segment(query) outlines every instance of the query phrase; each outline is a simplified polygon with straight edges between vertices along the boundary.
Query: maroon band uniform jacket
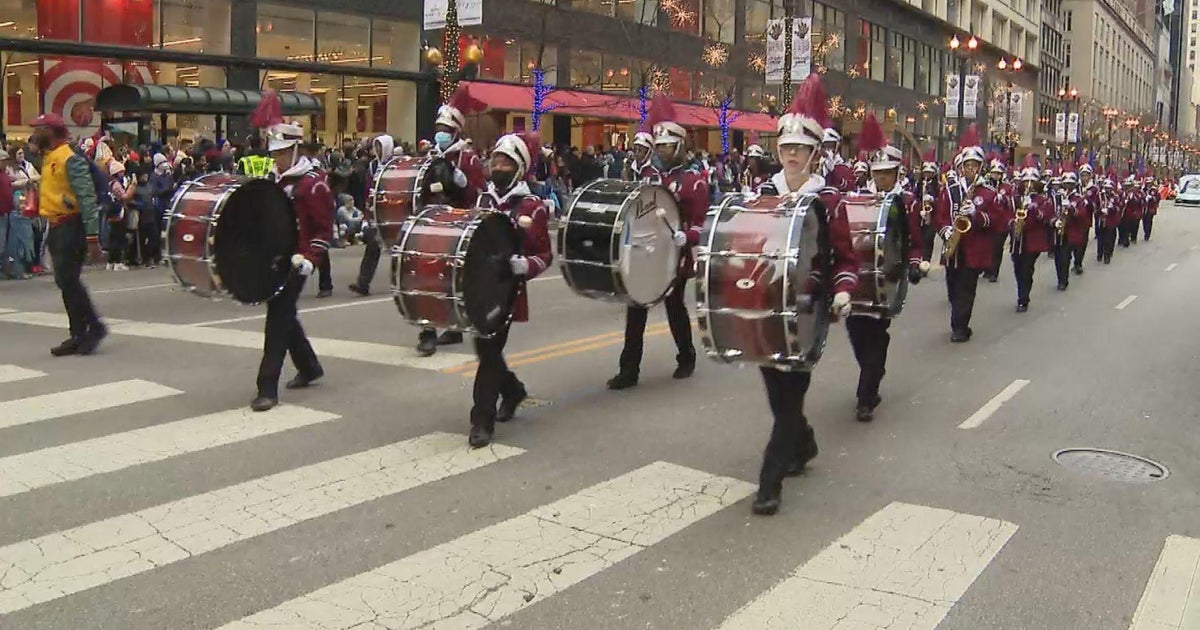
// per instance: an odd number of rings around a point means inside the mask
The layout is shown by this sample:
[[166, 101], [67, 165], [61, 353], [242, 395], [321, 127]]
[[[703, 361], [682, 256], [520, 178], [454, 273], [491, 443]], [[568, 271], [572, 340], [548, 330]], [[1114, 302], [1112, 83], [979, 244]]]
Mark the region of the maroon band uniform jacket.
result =
[[[533, 195], [525, 182], [520, 182], [505, 194], [498, 193], [490, 184], [478, 198], [478, 207], [506, 213], [517, 227], [521, 238], [521, 254], [528, 259], [528, 270], [524, 281], [520, 282], [513, 306], [513, 321], [526, 322], [529, 318], [529, 311], [526, 282], [536, 277], [548, 269], [552, 261], [551, 242], [548, 229], [549, 213], [541, 198]], [[521, 216], [529, 216], [532, 222], [528, 228], [520, 228], [518, 222]]]

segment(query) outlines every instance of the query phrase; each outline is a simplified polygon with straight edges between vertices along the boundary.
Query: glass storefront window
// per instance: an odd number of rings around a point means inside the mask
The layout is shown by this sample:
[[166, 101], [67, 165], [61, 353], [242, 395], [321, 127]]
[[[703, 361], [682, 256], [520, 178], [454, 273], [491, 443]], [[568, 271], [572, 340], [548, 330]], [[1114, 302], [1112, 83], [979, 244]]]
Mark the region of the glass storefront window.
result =
[[582, 11], [599, 14], [612, 17], [613, 13], [613, 6], [616, 0], [573, 0], [571, 7], [574, 10]]
[[364, 17], [336, 13], [318, 12], [316, 17], [317, 49], [317, 59], [334, 64], [369, 66], [382, 59], [378, 56], [373, 57], [369, 49], [368, 35], [370, 31], [370, 20]]
[[[511, 39], [504, 41], [504, 61], [501, 79], [508, 82], [528, 83], [532, 81], [532, 70], [537, 68], [539, 43], [531, 42], [521, 42]], [[548, 45], [543, 52], [541, 62], [543, 68], [546, 72], [545, 80], [550, 82], [557, 59], [556, 48]]]
[[415, 22], [401, 22], [376, 18], [371, 21], [372, 36], [371, 41], [371, 66], [407, 70], [418, 70], [420, 66], [420, 24]]
[[761, 40], [766, 30], [768, 20], [784, 16], [782, 0], [746, 0], [746, 13], [745, 30], [747, 39]]
[[[8, 38], [25, 39], [38, 39], [37, 0], [0, 0], [0, 25], [0, 36]], [[75, 40], [77, 36], [78, 23], [76, 20], [73, 25], [76, 33], [61, 38]]]
[[616, 5], [616, 18], [652, 26], [657, 25], [660, 0], [617, 0]]
[[601, 53], [589, 51], [573, 50], [571, 60], [570, 83], [573, 87], [599, 89], [602, 77]]
[[734, 43], [734, 25], [736, 9], [735, 0], [704, 0], [702, 17], [703, 25], [703, 35], [707, 38], [717, 42], [729, 44]]
[[917, 60], [917, 43], [913, 40], [909, 38], [904, 38], [903, 42], [902, 77], [902, 86], [909, 89], [916, 89], [918, 85], [916, 68]]
[[846, 13], [832, 7], [823, 5], [817, 5], [823, 15], [822, 32], [825, 57], [824, 64], [829, 68], [841, 71], [845, 70], [846, 64], [845, 42], [846, 38]]
[[216, 54], [230, 54], [230, 0], [213, 0], [201, 3], [190, 0], [157, 0], [155, 4], [154, 31], [157, 35], [154, 46], [174, 51], [181, 51]]
[[902, 48], [903, 37], [898, 33], [892, 32], [888, 38], [887, 57], [885, 69], [885, 78], [886, 82], [896, 85], [900, 85], [901, 67], [903, 53]]
[[607, 54], [602, 56], [603, 78], [600, 90], [611, 92], [631, 92], [633, 73], [631, 69], [632, 59], [623, 55]]
[[282, 59], [309, 62], [315, 61], [325, 62], [332, 61], [315, 56], [315, 12], [310, 9], [301, 9], [290, 6], [259, 2], [257, 10], [257, 53], [259, 57]]
[[700, 35], [701, 18], [701, 0], [677, 0], [672, 11], [668, 11], [667, 16], [671, 30], [692, 35]]
[[886, 31], [882, 26], [872, 24], [870, 27], [870, 56], [869, 75], [872, 80], [879, 81], [885, 81], [885, 57]]

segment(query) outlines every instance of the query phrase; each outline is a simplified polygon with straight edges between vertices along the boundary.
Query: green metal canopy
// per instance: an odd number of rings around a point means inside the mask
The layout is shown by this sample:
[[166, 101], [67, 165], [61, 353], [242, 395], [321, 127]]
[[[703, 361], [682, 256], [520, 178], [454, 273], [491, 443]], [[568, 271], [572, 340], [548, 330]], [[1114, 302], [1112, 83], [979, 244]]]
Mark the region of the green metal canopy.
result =
[[[221, 115], [250, 114], [261, 101], [262, 93], [257, 91], [220, 88], [120, 84], [108, 87], [100, 91], [96, 98], [95, 110], [103, 112], [118, 111]], [[309, 94], [293, 92], [279, 92], [283, 115], [292, 115], [320, 113], [324, 108], [320, 100]]]

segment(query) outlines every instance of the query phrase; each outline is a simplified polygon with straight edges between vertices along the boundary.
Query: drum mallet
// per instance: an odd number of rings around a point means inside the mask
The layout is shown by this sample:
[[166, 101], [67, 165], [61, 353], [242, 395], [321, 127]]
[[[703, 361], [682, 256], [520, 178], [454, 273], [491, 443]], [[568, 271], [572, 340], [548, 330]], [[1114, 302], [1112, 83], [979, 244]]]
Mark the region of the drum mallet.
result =
[[655, 210], [655, 215], [659, 218], [668, 229], [673, 236], [678, 229], [671, 225], [667, 218], [667, 213], [666, 209], [660, 207]]

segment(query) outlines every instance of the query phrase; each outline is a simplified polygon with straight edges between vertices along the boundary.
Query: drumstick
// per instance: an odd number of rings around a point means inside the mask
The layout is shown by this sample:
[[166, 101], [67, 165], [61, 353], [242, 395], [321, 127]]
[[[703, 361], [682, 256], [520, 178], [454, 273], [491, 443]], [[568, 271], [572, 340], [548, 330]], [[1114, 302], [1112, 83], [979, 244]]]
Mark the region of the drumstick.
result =
[[668, 229], [672, 235], [678, 230], [668, 221], [667, 216], [667, 211], [662, 207], [656, 209], [655, 213], [657, 217], [661, 219], [663, 223]]

